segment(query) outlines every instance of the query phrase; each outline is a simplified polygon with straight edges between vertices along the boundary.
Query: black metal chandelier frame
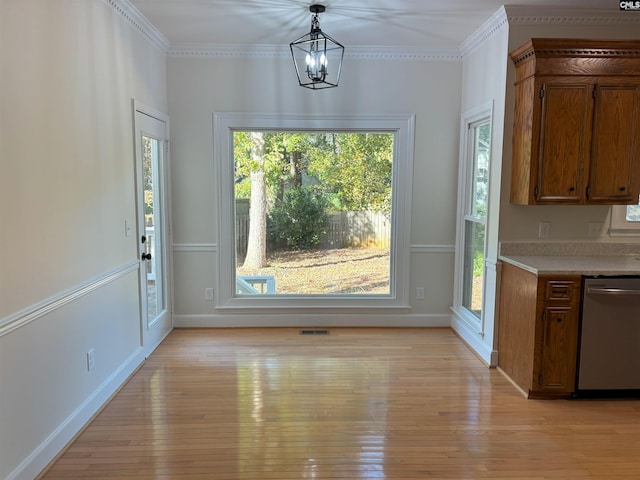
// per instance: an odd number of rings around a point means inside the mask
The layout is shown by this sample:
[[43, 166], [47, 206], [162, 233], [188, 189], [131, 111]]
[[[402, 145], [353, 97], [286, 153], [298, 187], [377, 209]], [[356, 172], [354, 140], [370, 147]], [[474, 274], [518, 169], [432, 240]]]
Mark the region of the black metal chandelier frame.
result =
[[344, 55], [344, 46], [322, 31], [319, 24], [319, 14], [326, 10], [324, 5], [315, 4], [310, 6], [309, 10], [312, 14], [310, 31], [290, 44], [290, 48], [299, 83], [303, 87], [315, 90], [337, 87], [340, 77]]

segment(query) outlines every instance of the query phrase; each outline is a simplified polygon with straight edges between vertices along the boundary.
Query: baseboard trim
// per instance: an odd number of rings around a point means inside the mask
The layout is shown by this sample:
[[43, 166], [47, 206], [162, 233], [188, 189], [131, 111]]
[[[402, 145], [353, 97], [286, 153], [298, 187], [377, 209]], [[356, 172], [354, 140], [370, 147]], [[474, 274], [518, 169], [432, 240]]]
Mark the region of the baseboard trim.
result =
[[502, 368], [498, 367], [497, 368], [497, 369], [505, 378], [512, 385], [525, 397], [523, 398], [529, 398], [529, 394], [516, 383], [515, 382]]
[[445, 314], [305, 314], [280, 314], [236, 314], [204, 315], [174, 315], [174, 328], [211, 327], [286, 327], [393, 327], [451, 327], [451, 314]]
[[7, 480], [31, 480], [38, 477], [47, 467], [66, 447], [94, 416], [117, 391], [144, 361], [143, 348], [139, 348], [115, 371], [64, 421], [28, 456], [8, 475]]
[[451, 326], [455, 333], [459, 336], [462, 341], [470, 347], [483, 362], [492, 367], [497, 366], [497, 353], [488, 347], [483, 341], [483, 335], [473, 330], [468, 323], [458, 317], [454, 314], [451, 320]]

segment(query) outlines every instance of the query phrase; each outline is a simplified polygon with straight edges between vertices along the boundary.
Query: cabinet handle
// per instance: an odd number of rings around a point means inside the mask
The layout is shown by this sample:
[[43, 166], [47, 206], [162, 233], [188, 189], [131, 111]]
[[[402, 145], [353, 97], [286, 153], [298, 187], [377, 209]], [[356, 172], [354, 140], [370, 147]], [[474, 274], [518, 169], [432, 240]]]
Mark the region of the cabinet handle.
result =
[[574, 192], [576, 190], [575, 187], [573, 187], [573, 186], [569, 188], [569, 192]]
[[556, 318], [556, 322], [559, 323], [563, 322], [562, 321], [562, 319], [563, 318], [560, 317]]
[[619, 187], [619, 191], [621, 192], [625, 192], [626, 191], [626, 187], [622, 186], [624, 187]]

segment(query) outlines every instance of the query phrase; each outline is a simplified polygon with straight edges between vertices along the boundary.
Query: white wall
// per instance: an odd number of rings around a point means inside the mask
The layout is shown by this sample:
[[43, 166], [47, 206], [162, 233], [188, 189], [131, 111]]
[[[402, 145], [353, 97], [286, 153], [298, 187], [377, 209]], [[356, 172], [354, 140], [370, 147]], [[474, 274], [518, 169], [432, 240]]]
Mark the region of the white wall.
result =
[[[143, 36], [113, 5], [119, 3], [100, 0], [70, 0], [61, 2], [46, 0], [0, 0], [0, 163], [0, 478], [33, 478], [141, 361], [136, 234], [125, 237], [124, 220], [135, 226], [132, 98], [166, 112], [166, 65], [164, 53]], [[86, 371], [86, 351], [95, 350], [95, 369]]]
[[[216, 278], [216, 252], [217, 246], [215, 188], [213, 161], [212, 117], [214, 112], [259, 112], [264, 113], [369, 115], [400, 114], [416, 114], [416, 122], [412, 225], [411, 288], [425, 286], [427, 300], [412, 300], [412, 309], [405, 317], [426, 325], [431, 321], [449, 322], [450, 315], [456, 199], [461, 66], [459, 61], [417, 61], [346, 59], [340, 86], [334, 89], [312, 91], [298, 87], [291, 59], [286, 57], [258, 58], [193, 58], [176, 56], [168, 58], [168, 86], [169, 108], [172, 121], [172, 172], [174, 248], [174, 301], [176, 325], [214, 325], [216, 320], [215, 302], [204, 302], [204, 288], [213, 286]], [[304, 315], [297, 320], [304, 322]]]
[[454, 315], [452, 326], [456, 331], [478, 354], [486, 363], [493, 364], [497, 361], [494, 339], [496, 288], [499, 273], [497, 269], [498, 243], [498, 225], [501, 212], [500, 198], [503, 150], [503, 127], [505, 115], [506, 61], [509, 28], [504, 10], [500, 10], [477, 32], [477, 36], [470, 38], [468, 44], [463, 46], [462, 113], [488, 105], [492, 105], [492, 128], [489, 191], [487, 222], [485, 272], [485, 295], [483, 309], [483, 321], [476, 324], [467, 322], [460, 316]]

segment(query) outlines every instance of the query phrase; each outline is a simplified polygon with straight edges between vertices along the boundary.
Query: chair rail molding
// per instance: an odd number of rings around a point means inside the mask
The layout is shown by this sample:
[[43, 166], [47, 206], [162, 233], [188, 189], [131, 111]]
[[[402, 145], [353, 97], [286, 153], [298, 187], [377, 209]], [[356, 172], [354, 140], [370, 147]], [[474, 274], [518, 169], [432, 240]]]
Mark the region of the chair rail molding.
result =
[[79, 285], [73, 288], [19, 311], [0, 320], [0, 337], [8, 334], [13, 331], [38, 319], [61, 307], [70, 303], [81, 297], [121, 278], [139, 269], [139, 260], [136, 259], [89, 281]]

